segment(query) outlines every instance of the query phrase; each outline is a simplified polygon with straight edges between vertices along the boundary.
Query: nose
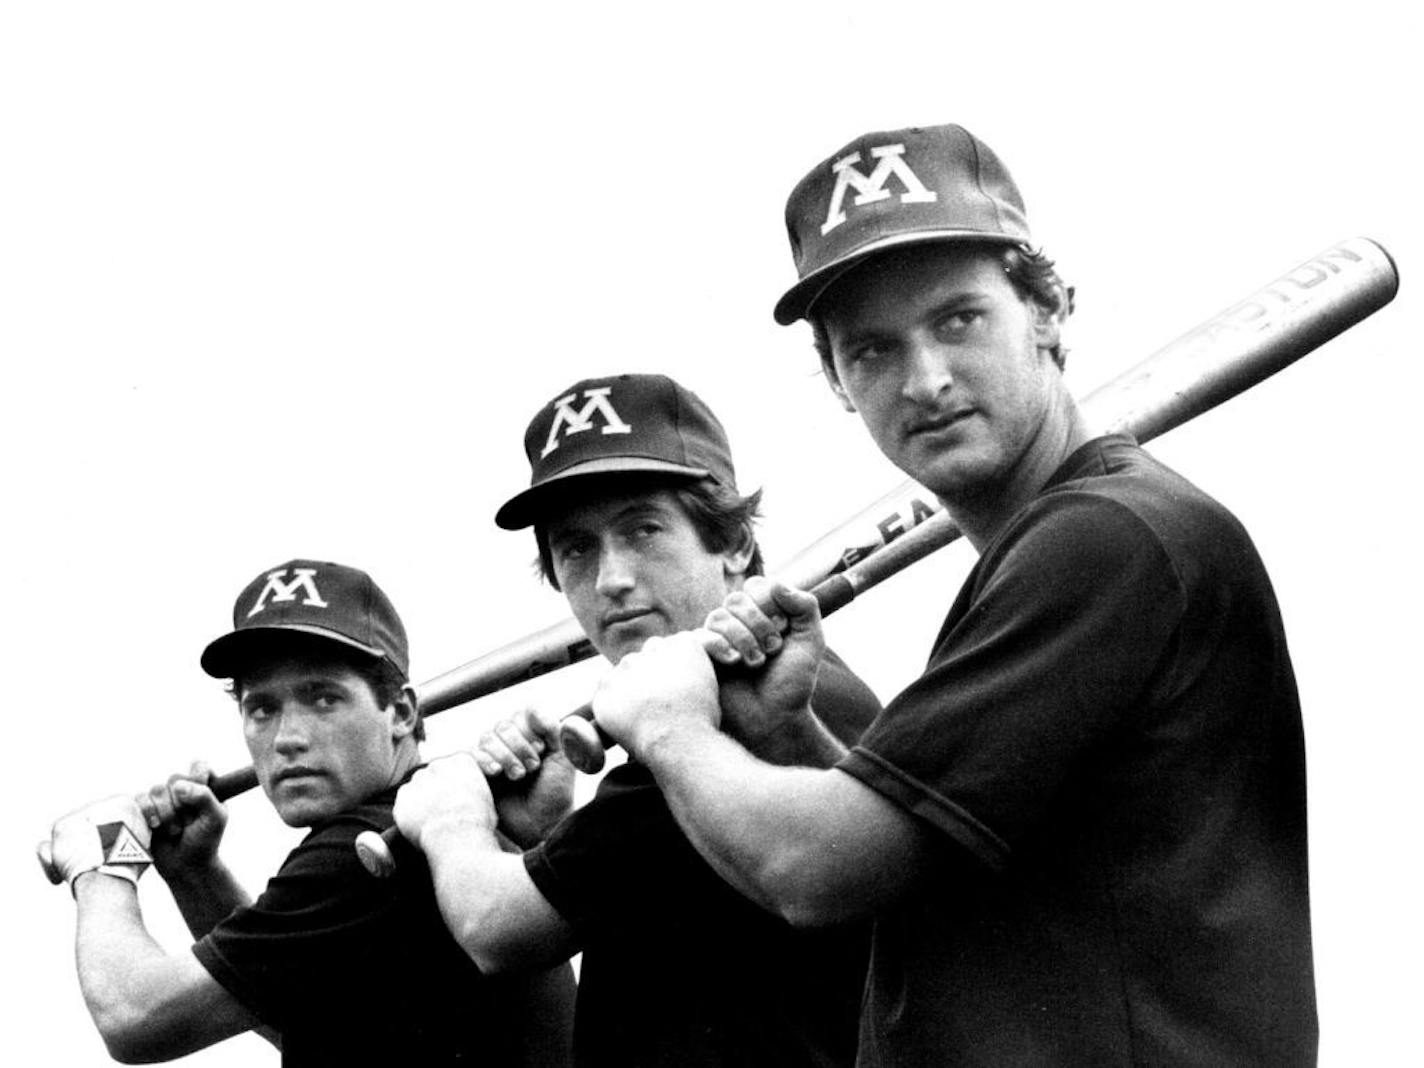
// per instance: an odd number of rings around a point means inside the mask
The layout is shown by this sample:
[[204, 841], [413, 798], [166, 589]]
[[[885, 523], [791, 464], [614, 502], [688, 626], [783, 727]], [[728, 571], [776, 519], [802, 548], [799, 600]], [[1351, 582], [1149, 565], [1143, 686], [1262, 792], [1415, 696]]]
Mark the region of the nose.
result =
[[903, 393], [907, 399], [920, 403], [930, 403], [936, 401], [942, 394], [953, 386], [954, 381], [950, 366], [950, 356], [945, 347], [928, 338], [917, 338], [912, 343], [907, 354]]
[[286, 701], [280, 710], [278, 725], [273, 741], [274, 749], [285, 755], [301, 752], [308, 747], [309, 741], [305, 714], [297, 701]]
[[636, 582], [635, 569], [631, 554], [625, 551], [617, 545], [608, 545], [601, 548], [596, 586], [598, 593], [606, 597], [617, 598], [631, 590]]

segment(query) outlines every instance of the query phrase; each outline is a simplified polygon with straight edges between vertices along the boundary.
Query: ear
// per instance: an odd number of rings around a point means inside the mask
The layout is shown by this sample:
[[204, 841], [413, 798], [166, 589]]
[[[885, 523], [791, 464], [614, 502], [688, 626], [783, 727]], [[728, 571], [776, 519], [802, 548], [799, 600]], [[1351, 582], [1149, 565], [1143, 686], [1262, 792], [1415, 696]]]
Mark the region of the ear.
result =
[[1048, 308], [1036, 302], [1030, 302], [1032, 317], [1032, 330], [1036, 346], [1040, 352], [1048, 352], [1060, 343], [1062, 325], [1066, 315], [1066, 308], [1060, 305], [1058, 309]]
[[839, 379], [832, 363], [828, 360], [823, 359], [822, 363], [824, 376], [831, 390], [845, 411], [853, 413], [857, 410]]
[[741, 579], [745, 577], [754, 555], [756, 546], [753, 533], [749, 526], [744, 525], [740, 543], [736, 546], [727, 549], [722, 552], [724, 578], [727, 579], [729, 586], [739, 584]]
[[419, 716], [417, 698], [413, 687], [407, 683], [390, 707], [392, 716], [391, 727], [393, 740], [398, 742], [414, 732], [419, 722]]

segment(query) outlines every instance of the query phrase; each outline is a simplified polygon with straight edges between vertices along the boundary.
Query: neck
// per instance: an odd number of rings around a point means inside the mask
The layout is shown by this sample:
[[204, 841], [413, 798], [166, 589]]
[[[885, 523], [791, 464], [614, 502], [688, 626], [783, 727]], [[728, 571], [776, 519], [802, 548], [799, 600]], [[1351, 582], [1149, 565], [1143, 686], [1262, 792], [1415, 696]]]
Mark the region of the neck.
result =
[[966, 538], [980, 554], [1017, 513], [1039, 493], [1070, 454], [1097, 435], [1069, 396], [1060, 390], [1053, 406], [1020, 458], [1002, 481], [975, 489], [952, 499], [941, 497], [941, 502]]
[[396, 750], [390, 785], [394, 786], [402, 781], [419, 765], [421, 758], [418, 745], [414, 740], [408, 738], [401, 743]]

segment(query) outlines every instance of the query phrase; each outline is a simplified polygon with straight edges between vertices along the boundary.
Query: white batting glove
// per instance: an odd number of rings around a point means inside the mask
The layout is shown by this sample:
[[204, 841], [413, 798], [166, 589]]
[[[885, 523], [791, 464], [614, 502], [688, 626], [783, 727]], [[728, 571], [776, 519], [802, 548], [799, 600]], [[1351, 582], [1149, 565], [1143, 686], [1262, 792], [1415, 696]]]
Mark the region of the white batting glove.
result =
[[51, 834], [51, 854], [53, 867], [73, 890], [74, 879], [90, 870], [125, 879], [136, 886], [141, 875], [153, 861], [149, 852], [150, 834], [142, 813], [131, 796], [121, 795], [96, 802], [62, 818], [54, 824]]

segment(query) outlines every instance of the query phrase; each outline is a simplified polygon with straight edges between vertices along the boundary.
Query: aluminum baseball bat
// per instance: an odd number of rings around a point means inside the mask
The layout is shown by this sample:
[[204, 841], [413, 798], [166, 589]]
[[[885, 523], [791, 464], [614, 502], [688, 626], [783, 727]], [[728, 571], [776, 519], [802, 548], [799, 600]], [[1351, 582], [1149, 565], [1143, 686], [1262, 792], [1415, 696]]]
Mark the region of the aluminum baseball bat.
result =
[[[1263, 381], [1389, 303], [1398, 291], [1398, 270], [1386, 249], [1368, 238], [1355, 237], [1334, 244], [1184, 334], [1078, 402], [1089, 423], [1106, 431], [1127, 431], [1144, 443]], [[910, 479], [801, 552], [776, 575], [801, 589], [816, 587], [823, 614], [835, 610], [872, 586], [955, 539], [959, 533], [930, 493]], [[591, 708], [587, 705], [566, 716], [560, 738], [574, 765], [593, 771], [601, 767], [604, 741], [593, 727]], [[429, 685], [453, 705], [485, 691], [482, 664], [489, 656], [450, 671]], [[368, 869], [382, 874], [389, 866], [393, 828], [384, 837], [370, 834], [358, 848]], [[583, 639], [572, 620], [540, 633], [562, 643], [553, 660]], [[507, 673], [515, 644], [490, 656]]]

